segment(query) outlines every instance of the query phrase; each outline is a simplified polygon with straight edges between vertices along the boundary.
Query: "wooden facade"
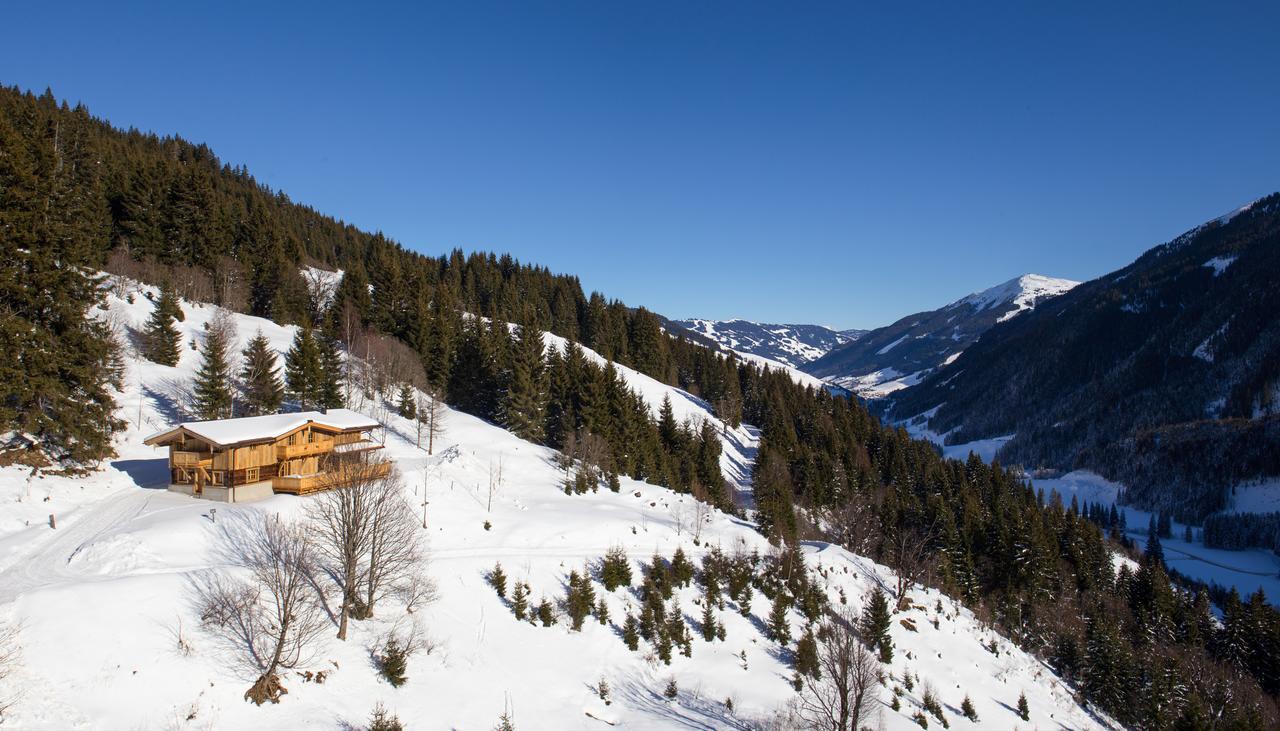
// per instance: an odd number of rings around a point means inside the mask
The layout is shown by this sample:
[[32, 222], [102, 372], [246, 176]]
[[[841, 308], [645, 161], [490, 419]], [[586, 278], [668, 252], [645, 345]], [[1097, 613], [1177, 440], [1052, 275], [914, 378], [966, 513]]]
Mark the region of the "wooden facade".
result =
[[347, 467], [355, 462], [384, 476], [390, 465], [368, 461], [369, 453], [382, 447], [369, 439], [369, 433], [378, 423], [344, 409], [325, 412], [308, 412], [180, 424], [146, 439], [145, 444], [169, 447], [170, 489], [200, 497], [236, 503], [277, 493], [302, 494], [337, 486], [354, 473]]

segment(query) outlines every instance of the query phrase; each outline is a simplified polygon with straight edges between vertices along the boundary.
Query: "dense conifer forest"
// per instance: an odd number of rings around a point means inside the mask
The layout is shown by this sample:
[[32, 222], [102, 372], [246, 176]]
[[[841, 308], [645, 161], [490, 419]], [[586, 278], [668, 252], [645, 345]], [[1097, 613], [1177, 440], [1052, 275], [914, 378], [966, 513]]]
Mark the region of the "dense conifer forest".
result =
[[[893, 601], [903, 600], [914, 582], [940, 586], [1047, 661], [1092, 703], [1127, 725], [1143, 728], [1275, 728], [1280, 618], [1262, 596], [1225, 601], [1223, 623], [1214, 621], [1207, 592], [1180, 589], [1168, 576], [1155, 537], [1134, 568], [1112, 557], [1124, 548], [1095, 513], [1034, 492], [1018, 475], [996, 465], [943, 459], [933, 446], [882, 424], [857, 401], [799, 386], [786, 373], [765, 370], [664, 332], [660, 316], [581, 289], [578, 279], [493, 254], [426, 256], [334, 220], [257, 183], [246, 169], [223, 164], [207, 147], [176, 138], [119, 130], [52, 96], [0, 90], [0, 230], [3, 234], [0, 329], [0, 365], [0, 430], [12, 455], [22, 440], [33, 440], [62, 468], [80, 468], [108, 455], [113, 424], [110, 391], [120, 338], [142, 335], [165, 358], [163, 321], [143, 334], [113, 333], [85, 315], [100, 298], [97, 270], [140, 278], [185, 297], [304, 326], [285, 367], [290, 399], [335, 406], [333, 353], [375, 335], [392, 339], [417, 357], [393, 392], [406, 383], [565, 454], [566, 492], [616, 488], [616, 475], [633, 475], [736, 511], [719, 470], [720, 443], [711, 424], [677, 423], [667, 403], [656, 417], [612, 370], [621, 363], [704, 400], [729, 424], [752, 423], [763, 430], [753, 478], [758, 524], [784, 551], [806, 537], [828, 540], [889, 565], [902, 577]], [[248, 361], [260, 409], [279, 405], [281, 384], [270, 358], [259, 352]], [[345, 273], [329, 298], [315, 298], [301, 268], [308, 264]], [[541, 353], [544, 330], [568, 339], [570, 346]], [[596, 365], [573, 342], [588, 346], [612, 362]], [[216, 394], [206, 394], [210, 410], [222, 408]], [[400, 396], [401, 410], [413, 408], [411, 396]]]

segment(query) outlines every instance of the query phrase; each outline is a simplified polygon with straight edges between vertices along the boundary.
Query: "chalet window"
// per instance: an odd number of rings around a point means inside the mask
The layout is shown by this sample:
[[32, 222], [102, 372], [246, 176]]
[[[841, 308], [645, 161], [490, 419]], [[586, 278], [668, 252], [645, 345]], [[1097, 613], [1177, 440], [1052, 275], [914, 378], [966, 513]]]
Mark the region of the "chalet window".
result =
[[183, 469], [179, 468], [174, 470], [175, 476], [175, 482], [181, 484], [191, 483], [193, 478], [190, 470]]
[[251, 483], [259, 481], [260, 477], [260, 468], [256, 467], [252, 467], [245, 470], [245, 483]]
[[211, 484], [217, 485], [221, 485], [225, 484], [225, 475], [224, 471], [218, 470], [212, 471]]

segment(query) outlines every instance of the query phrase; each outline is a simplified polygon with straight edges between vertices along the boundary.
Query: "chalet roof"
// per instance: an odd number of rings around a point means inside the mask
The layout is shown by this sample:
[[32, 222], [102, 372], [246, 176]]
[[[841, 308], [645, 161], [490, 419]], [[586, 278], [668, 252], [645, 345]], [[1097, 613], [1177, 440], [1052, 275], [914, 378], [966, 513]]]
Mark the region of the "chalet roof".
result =
[[363, 430], [375, 428], [379, 425], [377, 421], [348, 409], [330, 409], [324, 412], [308, 411], [218, 420], [183, 422], [151, 435], [143, 441], [147, 444], [152, 444], [183, 431], [216, 445], [225, 447], [237, 444], [273, 440], [310, 423], [338, 431]]

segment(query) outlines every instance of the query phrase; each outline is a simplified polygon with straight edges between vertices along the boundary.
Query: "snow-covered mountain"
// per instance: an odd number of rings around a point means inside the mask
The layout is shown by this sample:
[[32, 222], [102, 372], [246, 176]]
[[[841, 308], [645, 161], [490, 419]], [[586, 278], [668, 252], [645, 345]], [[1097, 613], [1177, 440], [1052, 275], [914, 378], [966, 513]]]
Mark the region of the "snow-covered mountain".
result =
[[693, 332], [706, 337], [726, 348], [739, 353], [757, 356], [795, 368], [819, 358], [833, 349], [856, 340], [867, 331], [853, 329], [839, 331], [820, 325], [759, 323], [740, 319], [724, 320], [695, 319], [676, 321], [680, 325]]
[[852, 342], [836, 347], [826, 354], [801, 366], [804, 371], [846, 388], [865, 398], [878, 398], [920, 382], [932, 370], [954, 359], [989, 329], [1035, 307], [1043, 301], [1073, 289], [1079, 282], [1033, 274], [1026, 274], [956, 301], [937, 310], [909, 315], [890, 325], [870, 331]]
[[1242, 487], [1280, 477], [1275, 445], [1280, 437], [1280, 317], [1280, 194], [1273, 194], [1197, 226], [1166, 243], [1151, 248], [1127, 266], [1086, 283], [1003, 326], [993, 329], [957, 359], [910, 388], [894, 394], [883, 406], [891, 416], [905, 421], [917, 417], [950, 443], [1005, 438], [999, 452], [1000, 462], [1064, 470], [1087, 468], [1124, 485], [1126, 501], [1148, 508], [1166, 510], [1192, 522], [1229, 507]]
[[[328, 630], [316, 641], [312, 658], [282, 679], [289, 692], [278, 705], [254, 706], [242, 697], [253, 676], [233, 663], [194, 605], [192, 587], [198, 578], [226, 563], [214, 549], [223, 526], [246, 516], [300, 517], [309, 499], [279, 494], [260, 503], [214, 504], [166, 491], [165, 453], [142, 445], [143, 436], [179, 419], [200, 359], [189, 347], [174, 368], [131, 357], [125, 365], [118, 415], [129, 425], [115, 440], [119, 456], [86, 477], [33, 476], [27, 467], [0, 466], [0, 626], [15, 628], [22, 661], [9, 678], [0, 677], [0, 700], [16, 699], [4, 716], [16, 728], [363, 728], [379, 703], [411, 729], [491, 728], [505, 710], [519, 729], [587, 729], [758, 728], [794, 697], [788, 649], [767, 638], [770, 601], [759, 592], [743, 607], [730, 600], [713, 614], [725, 629], [724, 640], [694, 638], [688, 658], [676, 652], [667, 666], [644, 643], [631, 652], [620, 637], [623, 618], [637, 611], [638, 593], [595, 587], [611, 618], [572, 631], [564, 620], [548, 628], [513, 618], [512, 607], [491, 588], [485, 576], [499, 562], [511, 580], [530, 584], [533, 602], [562, 596], [570, 570], [590, 574], [605, 551], [620, 546], [637, 576], [654, 552], [670, 558], [678, 547], [696, 561], [715, 547], [728, 554], [768, 556], [774, 549], [746, 520], [696, 506], [692, 497], [623, 477], [619, 489], [568, 495], [556, 453], [464, 413], [448, 410], [434, 456], [415, 446], [414, 423], [397, 416], [384, 397], [353, 394], [350, 406], [382, 422], [383, 451], [402, 475], [405, 501], [424, 515], [430, 560], [421, 570], [437, 586], [437, 598], [411, 612], [397, 600], [384, 600], [373, 618], [355, 622], [345, 643]], [[1045, 665], [990, 629], [986, 621], [937, 591], [917, 589], [889, 627], [895, 654], [884, 670], [885, 688], [873, 683], [874, 728], [914, 730], [927, 693], [936, 697], [950, 727], [1102, 728], [1107, 721], [1079, 707], [1070, 690]], [[699, 398], [617, 365], [619, 375], [655, 409], [668, 397], [679, 419], [712, 420], [723, 442], [722, 470], [748, 503], [758, 431], [752, 427], [726, 428]], [[895, 584], [890, 569], [826, 543], [805, 542], [805, 560], [833, 606], [860, 612], [874, 588]], [[406, 684], [395, 688], [382, 680], [372, 660], [388, 633], [416, 627], [422, 642], [408, 661]], [[103, 313], [124, 333], [140, 327], [153, 307], [142, 286], [115, 286]], [[296, 328], [235, 314], [239, 345], [260, 330], [280, 353], [288, 347]], [[185, 343], [200, 344], [218, 307], [187, 302], [180, 328]], [[673, 598], [694, 628], [701, 614], [696, 587], [675, 589]], [[1024, 692], [1031, 720], [1022, 723], [1015, 709]], [[958, 711], [966, 696], [975, 708], [976, 723]], [[790, 627], [804, 625], [798, 608], [790, 608]], [[563, 346], [564, 340], [547, 335], [546, 346]]]

